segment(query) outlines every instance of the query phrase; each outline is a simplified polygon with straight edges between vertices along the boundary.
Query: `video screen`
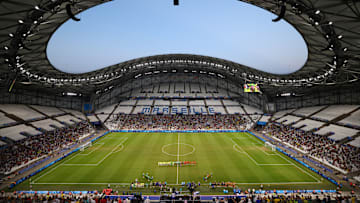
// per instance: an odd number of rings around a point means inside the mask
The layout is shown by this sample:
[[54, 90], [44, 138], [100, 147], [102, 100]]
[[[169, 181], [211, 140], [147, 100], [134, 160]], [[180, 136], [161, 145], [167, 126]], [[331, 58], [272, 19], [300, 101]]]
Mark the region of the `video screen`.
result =
[[260, 88], [259, 88], [258, 84], [248, 83], [250, 84], [244, 84], [244, 92], [260, 92]]

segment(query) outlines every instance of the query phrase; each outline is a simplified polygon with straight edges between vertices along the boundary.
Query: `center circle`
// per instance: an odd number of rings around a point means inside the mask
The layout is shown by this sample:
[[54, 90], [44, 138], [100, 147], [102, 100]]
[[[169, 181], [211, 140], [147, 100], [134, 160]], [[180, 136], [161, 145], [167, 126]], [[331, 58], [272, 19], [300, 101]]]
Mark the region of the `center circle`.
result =
[[162, 152], [167, 155], [172, 156], [186, 156], [191, 154], [195, 152], [195, 147], [192, 145], [185, 143], [171, 143], [173, 144], [168, 144], [163, 146], [162, 148]]

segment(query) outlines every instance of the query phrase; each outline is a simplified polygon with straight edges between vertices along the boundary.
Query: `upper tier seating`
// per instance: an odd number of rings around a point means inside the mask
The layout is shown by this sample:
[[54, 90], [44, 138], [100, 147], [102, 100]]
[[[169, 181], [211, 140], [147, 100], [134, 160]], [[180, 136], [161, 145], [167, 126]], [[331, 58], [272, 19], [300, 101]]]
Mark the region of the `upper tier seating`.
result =
[[[325, 123], [323, 122], [307, 119], [300, 121], [297, 123], [293, 125], [293, 127], [298, 128], [300, 128], [305, 131], [309, 131], [313, 129], [318, 128], [324, 125]], [[302, 127], [303, 126], [305, 127]]]
[[338, 122], [339, 123], [345, 125], [354, 126], [360, 128], [360, 110], [358, 110], [354, 112], [349, 116]]
[[6, 113], [15, 115], [17, 117], [26, 121], [36, 120], [38, 119], [45, 118], [45, 116], [35, 111], [24, 105], [10, 104], [0, 104], [0, 109], [6, 112]]
[[89, 115], [87, 116], [90, 122], [98, 122], [99, 121], [96, 117], [95, 115]]
[[137, 114], [141, 113], [146, 114], [150, 114], [151, 112], [151, 106], [136, 106], [133, 111], [133, 114]]
[[12, 119], [7, 117], [6, 115], [1, 112], [0, 113], [0, 127], [9, 125], [16, 124], [17, 122], [13, 120]]
[[42, 106], [34, 105], [30, 105], [30, 106], [39, 111], [49, 116], [52, 116], [64, 114], [64, 112], [54, 107]]
[[271, 116], [263, 115], [259, 121], [262, 122], [268, 122], [270, 120]]
[[119, 113], [126, 114], [130, 114], [133, 107], [134, 106], [118, 106], [113, 113], [114, 114], [121, 114]]
[[226, 112], [223, 106], [208, 106], [209, 115], [210, 114], [226, 114]]
[[147, 99], [143, 100], [138, 100], [137, 105], [138, 106], [149, 106], [153, 105], [154, 100], [150, 100]]
[[170, 83], [169, 86], [169, 94], [171, 94], [175, 93], [175, 83]]
[[260, 110], [254, 107], [247, 105], [243, 104], [243, 108], [244, 107], [246, 112], [249, 114], [261, 114], [264, 113]]
[[[312, 107], [307, 107], [298, 109], [293, 112], [293, 114], [298, 115], [305, 116], [309, 116], [314, 113], [325, 107], [326, 106], [314, 106]], [[326, 109], [325, 110], [326, 112]]]
[[57, 117], [55, 118], [61, 122], [63, 122], [69, 125], [72, 125], [77, 123], [81, 121], [80, 120], [70, 115], [62, 115], [64, 116]]
[[122, 106], [132, 106], [136, 104], [137, 100], [124, 100], [126, 101], [121, 101], [119, 105]]
[[204, 106], [205, 105], [204, 100], [189, 100], [189, 105], [192, 106], [199, 105], [200, 106]]
[[293, 111], [295, 110], [293, 109], [289, 109], [287, 110], [276, 112], [273, 116], [273, 120], [275, 120], [279, 118], [284, 116], [284, 115], [292, 112]]
[[56, 129], [57, 126], [57, 128], [61, 128], [65, 127], [64, 125], [54, 120], [50, 119], [44, 119], [46, 120], [34, 121], [36, 122], [31, 122], [31, 124], [37, 128], [39, 128], [43, 129], [47, 131], [52, 131]]
[[359, 105], [332, 105], [334, 106], [330, 106], [322, 111], [312, 116], [312, 118], [328, 121], [330, 121], [338, 117], [343, 114], [346, 114], [354, 110], [359, 107], [360, 107]]
[[62, 110], [68, 113], [70, 113], [75, 116], [83, 120], [86, 120], [86, 118], [84, 114], [80, 112], [75, 110], [67, 109], [62, 108]]
[[360, 137], [358, 137], [356, 138], [347, 144], [351, 145], [355, 147], [359, 147], [360, 149]]
[[175, 83], [175, 93], [185, 93], [185, 87], [184, 83]]
[[155, 101], [154, 105], [161, 106], [169, 106], [170, 105], [170, 101], [168, 100], [155, 100]]
[[188, 102], [187, 104], [188, 100], [172, 100], [171, 102], [172, 106], [187, 106], [188, 104]]
[[225, 107], [228, 113], [231, 114], [245, 114], [245, 113], [241, 106], [227, 106]]
[[177, 93], [168, 93], [170, 94], [165, 94], [165, 96], [170, 97], [176, 97], [174, 98], [179, 97], [181, 97], [179, 95], [181, 94]]
[[163, 93], [147, 93], [147, 96], [151, 98], [152, 97], [162, 97], [163, 95]]
[[276, 121], [277, 122], [282, 123], [286, 125], [292, 124], [293, 123], [301, 119], [301, 117], [300, 117], [289, 115], [286, 116], [281, 118]]
[[199, 114], [208, 114], [207, 109], [205, 106], [190, 106], [189, 109], [189, 113], [190, 115]]
[[158, 114], [170, 114], [170, 110], [169, 106], [154, 106], [152, 110], [151, 114], [155, 115]]
[[211, 94], [215, 97], [219, 97], [220, 98], [229, 96], [227, 92], [223, 91], [218, 93], [213, 93]]
[[25, 132], [30, 135], [37, 135], [42, 133], [33, 128], [25, 125], [23, 124], [20, 125], [18, 125], [10, 127], [0, 129], [0, 135], [3, 137], [11, 138], [10, 139], [15, 141], [20, 140], [26, 138], [25, 136], [20, 134], [20, 133]]
[[148, 85], [150, 86], [143, 87], [141, 91], [141, 93], [152, 93], [154, 88], [154, 86], [152, 85]]
[[215, 86], [211, 86], [207, 85], [206, 88], [206, 93], [218, 93], [218, 91], [216, 87]]
[[160, 83], [159, 92], [162, 93], [168, 93], [169, 91], [169, 83], [162, 83], [161, 85]]
[[189, 114], [189, 110], [188, 110], [187, 106], [177, 105], [173, 105], [171, 109], [171, 112], [169, 113], [173, 114], [177, 114], [181, 113], [185, 115], [188, 115]]
[[108, 106], [101, 109], [95, 111], [96, 114], [101, 114], [102, 113], [107, 114], [111, 113], [114, 109], [116, 105], [117, 104], [113, 104], [113, 105]]
[[196, 95], [192, 93], [180, 93], [180, 97], [186, 97], [191, 98], [195, 98]]
[[239, 102], [231, 100], [223, 100], [223, 104], [226, 106], [238, 106], [241, 104]]
[[195, 83], [191, 83], [193, 84], [190, 84], [190, 92], [193, 93], [200, 93], [201, 92], [200, 85]]
[[100, 120], [100, 121], [104, 122], [107, 118], [109, 115], [110, 114], [99, 114], [97, 115]]
[[206, 103], [208, 106], [222, 106], [221, 100], [211, 99], [212, 100], [208, 99], [207, 98]]
[[359, 130], [357, 130], [341, 126], [331, 124], [328, 126], [324, 127], [315, 133], [322, 135], [326, 135], [330, 133], [334, 133], [329, 138], [337, 141], [345, 138], [348, 137], [354, 136], [355, 134], [359, 132]]
[[196, 93], [196, 97], [199, 98], [204, 98], [210, 97], [214, 96], [210, 93]]

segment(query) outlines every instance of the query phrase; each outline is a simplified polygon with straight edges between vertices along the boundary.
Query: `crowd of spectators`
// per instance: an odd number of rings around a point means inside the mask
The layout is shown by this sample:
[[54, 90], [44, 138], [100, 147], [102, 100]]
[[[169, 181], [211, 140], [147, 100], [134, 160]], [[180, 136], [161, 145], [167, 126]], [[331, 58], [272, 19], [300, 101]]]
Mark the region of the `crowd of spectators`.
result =
[[[0, 196], [0, 201], [5, 203], [20, 202], [25, 202], [34, 203], [32, 202], [67, 203], [73, 202], [82, 203], [122, 203], [141, 202], [150, 203], [150, 197], [141, 195], [130, 195], [124, 198], [115, 193], [110, 196], [103, 194], [32, 194], [27, 194], [15, 193], [11, 194], [3, 193]], [[294, 193], [292, 194], [262, 194], [243, 193], [239, 194], [235, 194], [227, 196], [220, 196], [214, 195], [211, 200], [206, 202], [223, 203], [236, 203], [255, 202], [259, 203], [278, 202], [356, 202], [358, 198], [353, 194], [348, 194], [346, 195], [333, 193], [329, 194]], [[164, 195], [160, 197], [162, 202], [175, 202], [179, 203], [184, 202], [200, 202], [200, 197], [196, 195], [192, 196], [188, 195], [174, 196], [168, 196]], [[159, 200], [155, 201], [159, 203]]]
[[283, 142], [288, 143], [296, 148], [304, 151], [310, 155], [318, 158], [322, 160], [327, 162], [332, 165], [349, 172], [360, 170], [360, 149], [349, 145], [343, 144], [339, 144], [325, 136], [317, 134], [313, 132], [307, 132], [300, 130], [287, 126], [273, 123], [269, 123], [264, 129], [265, 132], [279, 139]]
[[1, 148], [0, 151], [0, 174], [5, 174], [11, 171], [14, 167], [19, 166], [26, 163], [30, 161], [53, 153], [59, 150], [77, 142], [80, 136], [86, 134], [90, 132], [90, 128], [87, 122], [84, 121], [79, 123], [74, 126], [70, 126], [66, 128], [61, 129], [57, 129], [51, 132], [47, 132], [40, 135], [33, 136], [20, 140]]
[[250, 122], [246, 116], [234, 115], [223, 115], [219, 114], [211, 115], [148, 115], [142, 114], [126, 115], [122, 114], [108, 120], [106, 124], [112, 129], [135, 130], [199, 130], [233, 130], [244, 129], [246, 125]]

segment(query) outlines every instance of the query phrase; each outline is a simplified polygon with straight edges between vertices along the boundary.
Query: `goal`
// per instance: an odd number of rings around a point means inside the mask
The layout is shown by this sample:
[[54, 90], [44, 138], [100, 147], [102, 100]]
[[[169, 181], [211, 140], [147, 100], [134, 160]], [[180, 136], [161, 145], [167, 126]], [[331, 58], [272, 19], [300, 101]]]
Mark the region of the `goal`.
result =
[[92, 146], [92, 142], [88, 142], [80, 146], [80, 151], [83, 151], [87, 148]]
[[269, 142], [265, 142], [265, 147], [271, 148], [272, 151], [276, 151], [276, 146], [272, 144]]

